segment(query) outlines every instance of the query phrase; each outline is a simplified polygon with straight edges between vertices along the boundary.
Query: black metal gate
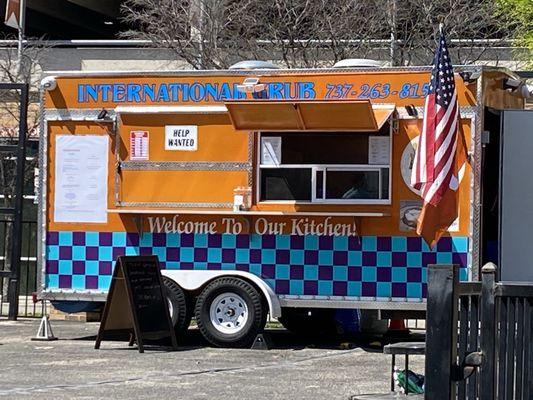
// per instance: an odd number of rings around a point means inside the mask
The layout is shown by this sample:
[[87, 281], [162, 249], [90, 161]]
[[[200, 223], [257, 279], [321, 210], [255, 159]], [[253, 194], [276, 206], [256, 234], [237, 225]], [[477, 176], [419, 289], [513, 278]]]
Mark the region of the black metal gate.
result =
[[[0, 155], [3, 161], [7, 159], [15, 161], [9, 166], [13, 168], [14, 178], [14, 187], [6, 190], [9, 194], [5, 196], [0, 204], [0, 215], [6, 215], [3, 224], [3, 235], [4, 249], [0, 272], [0, 295], [1, 303], [8, 303], [8, 319], [17, 320], [19, 305], [21, 254], [23, 235], [23, 190], [25, 171], [27, 128], [28, 90], [28, 84], [0, 83], [0, 91], [18, 92], [18, 98], [13, 103], [18, 103], [18, 115], [12, 115], [14, 120], [18, 119], [18, 135], [12, 137], [5, 135], [0, 138]], [[3, 169], [7, 168], [8, 163], [2, 162]], [[1, 315], [3, 307], [0, 307]], [[7, 172], [3, 170], [3, 174]]]
[[427, 325], [426, 348], [426, 399], [437, 400], [461, 399], [502, 400], [529, 400], [533, 398], [533, 304], [533, 283], [521, 283], [499, 282], [495, 281], [496, 269], [495, 264], [488, 264], [482, 268], [482, 282], [459, 283], [457, 266], [445, 265], [429, 266], [428, 283]]

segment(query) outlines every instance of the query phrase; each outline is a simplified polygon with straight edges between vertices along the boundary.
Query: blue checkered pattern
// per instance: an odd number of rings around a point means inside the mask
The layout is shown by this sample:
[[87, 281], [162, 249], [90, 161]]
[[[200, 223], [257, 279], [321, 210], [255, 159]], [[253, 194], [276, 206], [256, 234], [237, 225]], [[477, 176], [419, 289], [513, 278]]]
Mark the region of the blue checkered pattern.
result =
[[280, 295], [300, 295], [417, 298], [426, 297], [427, 264], [435, 263], [455, 263], [461, 266], [461, 278], [466, 281], [467, 269], [468, 237], [445, 237], [440, 240], [435, 250], [431, 251], [421, 238], [397, 236], [391, 237], [372, 236], [354, 237], [267, 235], [183, 234], [146, 233], [141, 236], [135, 233], [117, 232], [49, 232], [47, 238], [46, 286], [48, 290], [64, 289], [104, 291], [108, 289], [115, 260], [119, 255], [138, 255], [153, 254], [158, 256], [163, 268], [187, 270], [237, 270], [249, 272], [261, 277]]

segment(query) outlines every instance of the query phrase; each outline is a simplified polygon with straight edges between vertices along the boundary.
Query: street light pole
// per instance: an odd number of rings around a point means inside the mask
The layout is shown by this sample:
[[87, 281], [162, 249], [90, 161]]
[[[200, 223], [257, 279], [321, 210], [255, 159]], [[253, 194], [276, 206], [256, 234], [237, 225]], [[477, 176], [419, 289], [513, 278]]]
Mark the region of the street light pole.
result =
[[18, 37], [17, 58], [18, 62], [17, 69], [17, 75], [19, 79], [22, 72], [22, 62], [24, 38], [25, 24], [25, 13], [26, 9], [25, 4], [25, 0], [20, 0], [19, 18], [18, 31]]
[[391, 66], [397, 66], [397, 33], [396, 28], [397, 4], [397, 0], [389, 0], [389, 15], [390, 37], [390, 60]]

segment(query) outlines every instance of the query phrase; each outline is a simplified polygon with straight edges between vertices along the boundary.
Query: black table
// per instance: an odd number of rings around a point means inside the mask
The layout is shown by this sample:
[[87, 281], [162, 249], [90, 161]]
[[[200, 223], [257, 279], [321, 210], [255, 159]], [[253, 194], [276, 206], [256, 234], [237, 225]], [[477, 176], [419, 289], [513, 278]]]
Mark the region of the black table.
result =
[[405, 356], [405, 367], [406, 381], [405, 394], [408, 395], [407, 375], [409, 359], [409, 355], [425, 355], [425, 342], [401, 342], [397, 343], [391, 344], [384, 346], [383, 353], [392, 355], [391, 370], [391, 391], [394, 392], [394, 377], [395, 359], [396, 355], [400, 354]]

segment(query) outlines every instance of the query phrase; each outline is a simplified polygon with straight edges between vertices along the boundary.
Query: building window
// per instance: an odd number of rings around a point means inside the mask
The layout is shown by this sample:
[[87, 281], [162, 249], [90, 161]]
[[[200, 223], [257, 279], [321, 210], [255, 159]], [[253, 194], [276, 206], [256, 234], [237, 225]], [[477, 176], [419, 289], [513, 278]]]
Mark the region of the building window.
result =
[[259, 176], [258, 197], [260, 202], [334, 203], [343, 204], [390, 204], [390, 162], [391, 136], [390, 125], [386, 124], [378, 133], [355, 133], [305, 132], [261, 133], [259, 142], [260, 160], [258, 171]]

